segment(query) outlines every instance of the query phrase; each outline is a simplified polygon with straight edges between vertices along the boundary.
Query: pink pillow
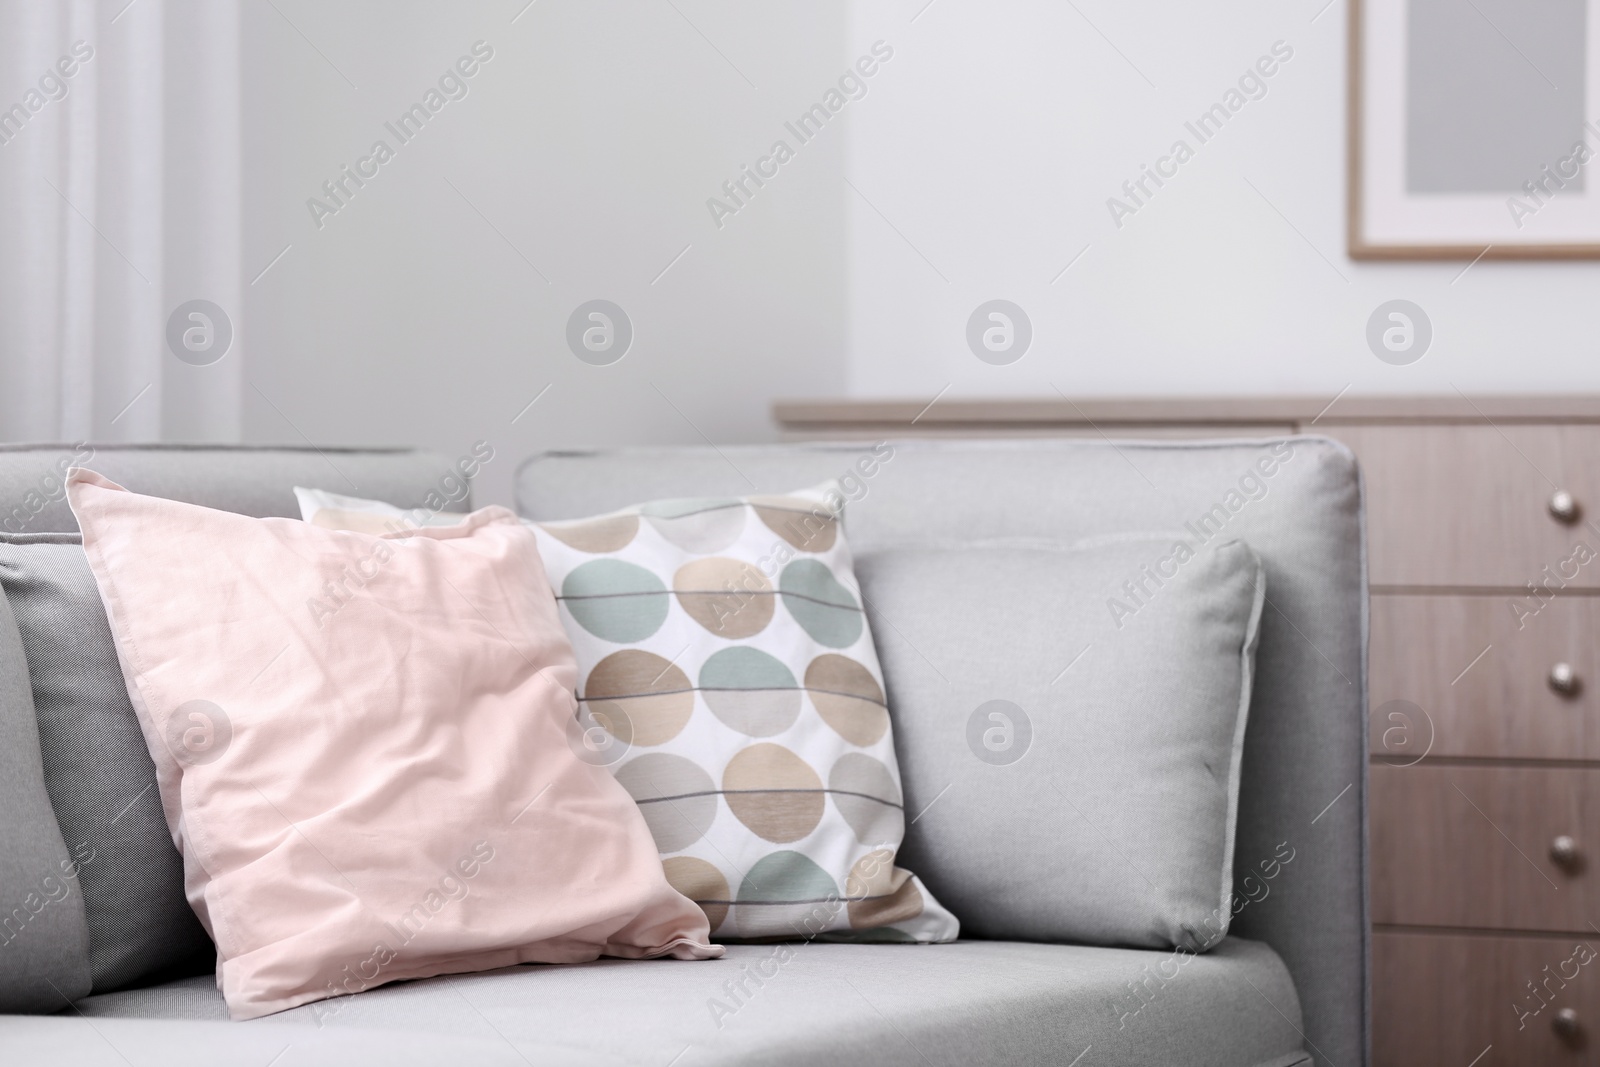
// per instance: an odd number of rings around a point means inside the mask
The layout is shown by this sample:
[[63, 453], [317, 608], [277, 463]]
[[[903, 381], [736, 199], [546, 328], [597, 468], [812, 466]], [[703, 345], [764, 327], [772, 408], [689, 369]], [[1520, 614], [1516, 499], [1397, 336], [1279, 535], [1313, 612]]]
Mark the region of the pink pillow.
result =
[[605, 768], [582, 762], [569, 742], [575, 668], [532, 533], [503, 508], [485, 508], [458, 525], [380, 536], [327, 530], [297, 520], [252, 518], [128, 492], [92, 471], [73, 469], [67, 489], [109, 617], [126, 681], [155, 763], [166, 816], [184, 860], [187, 897], [218, 946], [218, 983], [234, 1019], [247, 1019], [388, 982], [534, 962], [579, 962], [609, 956], [701, 959], [717, 957], [702, 910], [668, 885], [653, 839], [634, 801]]

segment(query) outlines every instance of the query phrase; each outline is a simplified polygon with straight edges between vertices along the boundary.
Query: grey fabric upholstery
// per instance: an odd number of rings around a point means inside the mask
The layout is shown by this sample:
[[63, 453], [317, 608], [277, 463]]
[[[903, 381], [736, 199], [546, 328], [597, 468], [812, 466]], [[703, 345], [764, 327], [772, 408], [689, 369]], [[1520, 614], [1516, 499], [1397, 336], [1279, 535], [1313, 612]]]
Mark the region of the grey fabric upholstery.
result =
[[[1076, 540], [1109, 534], [1177, 529], [1208, 515], [1254, 549], [1265, 564], [1267, 593], [1244, 756], [1235, 855], [1236, 890], [1285, 844], [1297, 854], [1292, 864], [1234, 918], [1233, 933], [1271, 944], [1291, 972], [1305, 1015], [1306, 1046], [1322, 1064], [1362, 1064], [1368, 1060], [1368, 928], [1366, 843], [1366, 573], [1360, 477], [1353, 457], [1343, 445], [1320, 437], [1192, 442], [934, 441], [895, 444], [887, 460], [866, 445], [834, 444], [553, 453], [527, 460], [517, 476], [518, 510], [535, 520], [578, 518], [661, 497], [781, 492], [845, 474], [854, 501], [845, 519], [857, 553], [942, 540], [1018, 537]], [[920, 725], [905, 709], [894, 709], [896, 737], [909, 738]], [[893, 627], [894, 608], [879, 604], [873, 626]], [[1257, 464], [1276, 463], [1269, 478]]]
[[[75, 532], [78, 527], [64, 496], [63, 477], [69, 466], [87, 466], [134, 491], [254, 516], [300, 517], [292, 486], [300, 485], [378, 499], [403, 507], [418, 507], [449, 478], [460, 484], [451, 462], [438, 455], [401, 449], [298, 448], [277, 446], [32, 444], [0, 446], [0, 533]], [[454, 494], [452, 507], [466, 509], [471, 501]]]
[[130, 702], [96, 582], [77, 534], [0, 535], [0, 582], [17, 621], [31, 682], [45, 784], [66, 848], [84, 857], [77, 878], [88, 927], [93, 990], [103, 992], [166, 975], [203, 973], [215, 968], [215, 949], [185, 898], [182, 863], [167, 825], [146, 740]]
[[[896, 738], [907, 811], [919, 819], [901, 858], [960, 919], [968, 936], [1206, 950], [1225, 935], [1231, 915], [1235, 815], [1243, 741], [1264, 583], [1258, 557], [1240, 540], [1207, 545], [1185, 532], [1054, 545], [972, 542], [946, 548], [882, 549], [856, 557], [863, 596], [889, 621], [873, 627], [891, 710], [917, 725]], [[1192, 544], [1192, 556], [1179, 565], [1174, 542]], [[1147, 597], [1119, 587], [1141, 580]], [[1112, 614], [1113, 598], [1133, 615]]]
[[1212, 952], [1176, 966], [1171, 953], [982, 941], [929, 946], [804, 943], [784, 946], [731, 946], [725, 960], [695, 963], [606, 961], [567, 967], [530, 967], [399, 984], [241, 1024], [227, 1023], [221, 997], [208, 979], [90, 998], [77, 1005], [94, 1026], [67, 1017], [0, 1019], [0, 1041], [20, 1063], [82, 1062], [132, 1063], [266, 1065], [288, 1046], [282, 1062], [300, 1065], [399, 1064], [525, 1067], [529, 1064], [764, 1065], [875, 1064], [910, 1067], [977, 1064], [1066, 1065], [1083, 1053], [1077, 1067], [1162, 1064], [1228, 1067], [1303, 1064], [1300, 1011], [1283, 962], [1265, 945], [1230, 938]]
[[[1314, 1047], [1319, 1063], [1364, 1064], [1366, 975], [1364, 711], [1365, 622], [1359, 481], [1349, 452], [1326, 440], [1300, 438], [1265, 494], [1226, 519], [1228, 534], [1248, 541], [1265, 562], [1268, 590], [1246, 746], [1236, 856], [1242, 873], [1287, 840], [1300, 849], [1293, 863], [1236, 917], [1231, 938], [1162, 981], [1172, 953], [997, 942], [928, 946], [807, 945], [718, 1030], [707, 1005], [774, 951], [767, 946], [735, 946], [725, 962], [604, 962], [572, 968], [529, 968], [386, 987], [320, 1009], [337, 1011], [319, 1028], [315, 1006], [244, 1024], [226, 1023], [211, 979], [200, 978], [81, 1001], [89, 1022], [72, 1014], [0, 1017], [0, 1044], [10, 1062], [213, 1064], [291, 1062], [298, 1064], [575, 1063], [845, 1063], [872, 1051], [883, 1064], [1002, 1062], [1067, 1064], [1087, 1048], [1077, 1067], [1155, 1062], [1299, 1067]], [[1169, 530], [1216, 506], [1274, 441], [1190, 445], [1015, 442], [898, 445], [887, 462], [864, 447], [820, 446], [552, 455], [528, 462], [518, 478], [521, 509], [536, 518], [575, 518], [658, 497], [783, 491], [849, 473], [851, 538], [857, 550], [938, 539], [1022, 536], [1075, 539], [1130, 530]], [[253, 513], [294, 515], [293, 483], [340, 488], [316, 452], [262, 457], [230, 467], [236, 453], [167, 450], [131, 472], [99, 459], [88, 463], [135, 489]], [[30, 483], [16, 473], [49, 475], [57, 452], [19, 464], [0, 452], [0, 528]], [[376, 491], [350, 464], [340, 463], [363, 494], [417, 507], [434, 479], [416, 470], [411, 494]], [[46, 505], [30, 522], [61, 521]], [[415, 456], [386, 461], [411, 471]]]
[[90, 991], [89, 936], [82, 899], [74, 876], [78, 868], [65, 845], [45, 787], [31, 687], [21, 638], [6, 597], [0, 588], [0, 1012], [56, 1011], [65, 998], [78, 999]]

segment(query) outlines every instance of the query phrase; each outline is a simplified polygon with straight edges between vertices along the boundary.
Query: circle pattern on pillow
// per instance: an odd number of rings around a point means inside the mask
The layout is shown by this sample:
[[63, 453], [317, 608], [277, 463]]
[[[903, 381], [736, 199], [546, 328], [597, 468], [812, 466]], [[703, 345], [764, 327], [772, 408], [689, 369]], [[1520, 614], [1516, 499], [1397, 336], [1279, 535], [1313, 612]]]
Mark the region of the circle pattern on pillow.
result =
[[851, 593], [825, 564], [813, 559], [798, 559], [786, 566], [780, 577], [780, 587], [785, 606], [813, 640], [829, 648], [845, 648], [855, 643], [864, 629], [863, 615], [859, 604]]
[[664, 852], [676, 852], [701, 839], [710, 828], [717, 813], [717, 790], [710, 776], [694, 762], [683, 757], [661, 753], [651, 753], [614, 767], [615, 777], [638, 803], [659, 849]]
[[579, 701], [599, 738], [614, 728], [622, 742], [605, 764], [640, 806], [673, 886], [700, 904], [718, 937], [930, 941], [955, 939], [959, 925], [914, 876], [893, 864], [906, 827], [903, 801], [881, 671], [836, 507], [843, 499], [833, 486], [784, 495], [661, 501], [589, 520], [534, 525], [577, 660]]
[[900, 792], [895, 776], [882, 761], [860, 753], [847, 753], [835, 763], [830, 773], [829, 786], [833, 802], [861, 844], [875, 847], [887, 842], [898, 842], [903, 834], [903, 810]]
[[878, 849], [855, 864], [846, 880], [846, 892], [852, 928], [860, 929], [883, 926], [915, 917], [923, 910], [923, 901], [915, 880], [909, 877], [908, 873], [893, 866], [893, 852]]
[[561, 595], [572, 617], [589, 633], [615, 643], [638, 641], [656, 632], [665, 620], [669, 609], [665, 585], [660, 578], [642, 566], [615, 559], [602, 559], [586, 563], [569, 573], [561, 584]]
[[670, 886], [697, 903], [706, 914], [712, 929], [718, 927], [723, 921], [732, 902], [729, 898], [730, 889], [726, 880], [714, 865], [691, 856], [675, 856], [663, 860], [664, 871]]
[[813, 553], [824, 553], [833, 547], [838, 533], [838, 519], [825, 507], [799, 497], [751, 497], [749, 502], [753, 511], [769, 529], [776, 533], [794, 548]]
[[825, 799], [821, 779], [808, 763], [788, 749], [776, 744], [761, 743], [743, 749], [729, 761], [723, 775], [724, 797], [736, 817], [763, 840], [778, 843], [790, 843], [807, 836], [816, 828], [824, 813]]
[[624, 742], [649, 746], [659, 745], [676, 736], [688, 722], [695, 706], [694, 694], [688, 678], [678, 666], [660, 656], [637, 649], [624, 649], [606, 657], [589, 672], [581, 694], [596, 722]]
[[740, 884], [738, 903], [741, 907], [738, 926], [740, 936], [749, 937], [771, 936], [772, 930], [793, 933], [811, 930], [814, 923], [819, 931], [832, 917], [827, 912], [840, 901], [836, 881], [808, 856], [796, 851], [784, 850], [771, 853], [753, 866]]
[[539, 524], [540, 529], [569, 546], [588, 553], [608, 553], [620, 550], [633, 540], [638, 530], [639, 518], [637, 514], [623, 513], [575, 523], [553, 523]]
[[689, 616], [710, 632], [731, 640], [751, 637], [763, 630], [772, 620], [774, 606], [770, 583], [753, 565], [738, 560], [715, 556], [692, 561], [679, 568], [672, 581], [677, 599]]
[[794, 676], [782, 662], [770, 654], [749, 646], [736, 646], [713, 653], [700, 670], [699, 683], [702, 698], [713, 713], [730, 728], [753, 737], [765, 737], [777, 734], [791, 727], [801, 712], [802, 696]]
[[859, 662], [842, 655], [830, 653], [818, 656], [810, 662], [805, 673], [805, 686], [822, 720], [852, 744], [864, 747], [875, 744], [888, 732], [889, 718], [884, 693], [871, 672]]

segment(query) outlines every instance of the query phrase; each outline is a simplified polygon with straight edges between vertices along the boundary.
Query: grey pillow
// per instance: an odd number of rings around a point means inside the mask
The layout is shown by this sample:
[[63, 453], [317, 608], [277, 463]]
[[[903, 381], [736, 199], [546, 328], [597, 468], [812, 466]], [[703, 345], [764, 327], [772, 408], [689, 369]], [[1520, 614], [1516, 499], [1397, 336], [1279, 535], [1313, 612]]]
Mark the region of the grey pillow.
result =
[[0, 537], [0, 583], [15, 618], [30, 678], [44, 783], [66, 850], [80, 856], [76, 877], [88, 930], [88, 959], [93, 993], [215, 969], [215, 949], [184, 896], [182, 863], [167, 825], [146, 740], [130, 703], [107, 619], [78, 534], [31, 534]]
[[90, 992], [89, 939], [82, 898], [77, 886], [78, 860], [67, 850], [45, 788], [29, 675], [19, 633], [5, 595], [0, 591], [0, 1012], [51, 1012]]
[[1243, 742], [1265, 579], [1260, 561], [1242, 541], [1203, 546], [1184, 535], [1129, 535], [1064, 546], [1038, 542], [992, 542], [874, 552], [858, 558], [857, 573], [872, 616], [892, 716], [918, 725], [897, 732], [907, 815], [906, 859], [973, 936], [1205, 950], [1223, 938], [1231, 913], [1233, 848]]

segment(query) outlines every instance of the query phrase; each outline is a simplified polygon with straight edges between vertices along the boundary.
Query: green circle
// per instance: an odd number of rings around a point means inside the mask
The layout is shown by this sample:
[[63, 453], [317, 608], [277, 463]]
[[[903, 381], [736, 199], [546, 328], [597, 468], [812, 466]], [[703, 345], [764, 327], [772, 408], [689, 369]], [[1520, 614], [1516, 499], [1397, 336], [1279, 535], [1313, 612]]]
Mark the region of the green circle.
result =
[[779, 689], [793, 689], [798, 687], [794, 674], [779, 660], [767, 653], [749, 646], [733, 646], [715, 653], [706, 660], [699, 673], [699, 685], [701, 689], [755, 690]]
[[839, 899], [838, 888], [832, 877], [813, 861], [799, 852], [783, 850], [768, 855], [752, 866], [740, 885], [738, 902], [789, 903], [835, 900]]
[[667, 618], [670, 603], [665, 585], [655, 574], [638, 565], [615, 559], [601, 559], [582, 564], [568, 574], [562, 585], [562, 598], [572, 616], [584, 629], [598, 637], [619, 644], [639, 641], [656, 632]]
[[780, 574], [779, 587], [785, 607], [810, 637], [826, 647], [845, 648], [855, 643], [863, 631], [864, 622], [860, 606], [850, 592], [835, 576], [826, 564], [814, 559], [800, 559], [790, 563]]

